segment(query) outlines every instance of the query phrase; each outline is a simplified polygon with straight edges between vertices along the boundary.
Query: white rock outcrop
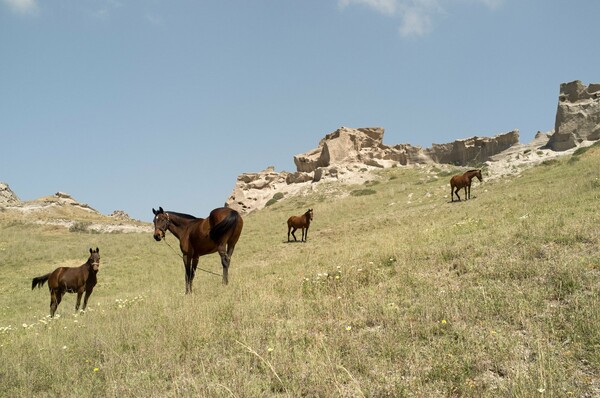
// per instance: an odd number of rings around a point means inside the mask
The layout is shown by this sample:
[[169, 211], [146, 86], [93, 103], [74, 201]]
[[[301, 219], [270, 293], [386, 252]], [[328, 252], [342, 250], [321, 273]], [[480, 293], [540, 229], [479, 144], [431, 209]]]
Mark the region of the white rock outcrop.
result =
[[0, 206], [13, 205], [17, 205], [21, 203], [21, 202], [17, 196], [10, 188], [7, 184], [0, 182]]
[[549, 148], [556, 151], [563, 151], [574, 147], [584, 141], [594, 141], [600, 139], [600, 83], [584, 85], [581, 81], [578, 80], [567, 83], [560, 84], [560, 93], [555, 122], [555, 132], [550, 138], [548, 145]]

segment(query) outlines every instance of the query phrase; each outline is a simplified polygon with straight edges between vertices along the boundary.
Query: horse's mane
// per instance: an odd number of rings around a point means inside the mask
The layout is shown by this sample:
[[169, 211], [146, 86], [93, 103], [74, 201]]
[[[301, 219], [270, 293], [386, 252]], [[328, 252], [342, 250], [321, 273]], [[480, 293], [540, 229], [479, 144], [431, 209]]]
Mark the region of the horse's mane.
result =
[[167, 211], [166, 213], [172, 214], [176, 216], [182, 217], [183, 218], [193, 220], [198, 218], [196, 217], [188, 214], [171, 211]]
[[468, 172], [476, 172], [480, 170], [478, 169], [472, 169], [470, 170], [466, 171]]

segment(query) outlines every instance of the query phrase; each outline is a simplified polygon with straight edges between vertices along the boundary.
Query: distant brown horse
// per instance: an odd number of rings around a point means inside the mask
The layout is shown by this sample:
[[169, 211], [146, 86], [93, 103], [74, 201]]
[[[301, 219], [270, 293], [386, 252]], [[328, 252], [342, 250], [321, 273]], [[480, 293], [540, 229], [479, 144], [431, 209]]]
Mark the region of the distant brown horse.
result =
[[308, 209], [303, 215], [299, 216], [292, 216], [288, 219], [287, 223], [288, 227], [288, 243], [290, 240], [290, 230], [295, 242], [297, 241], [296, 237], [294, 233], [299, 227], [302, 231], [302, 237], [301, 241], [306, 242], [308, 230], [310, 225], [310, 223], [313, 219], [313, 209]]
[[458, 194], [460, 189], [464, 188], [465, 192], [465, 200], [472, 198], [470, 192], [471, 188], [471, 184], [473, 177], [477, 177], [481, 183], [482, 180], [481, 169], [474, 169], [468, 171], [461, 175], [456, 175], [452, 177], [450, 181], [451, 189], [451, 201], [454, 202], [454, 195], [455, 193], [459, 201], [461, 200]]
[[51, 296], [50, 307], [51, 317], [54, 317], [57, 308], [60, 303], [65, 292], [72, 293], [77, 293], [77, 300], [75, 310], [79, 309], [81, 298], [85, 291], [85, 296], [82, 310], [85, 310], [89, 296], [91, 295], [97, 282], [97, 273], [99, 268], [100, 260], [99, 249], [92, 250], [90, 247], [90, 256], [85, 264], [78, 267], [59, 267], [52, 272], [45, 275], [36, 277], [32, 279], [32, 291], [36, 286], [41, 288], [47, 280]]
[[221, 258], [221, 263], [223, 268], [222, 283], [228, 285], [228, 269], [235, 246], [241, 234], [243, 226], [243, 220], [239, 213], [232, 209], [223, 207], [212, 210], [208, 218], [204, 219], [181, 213], [165, 211], [160, 206], [158, 210], [152, 209], [154, 214], [154, 238], [157, 242], [165, 238], [166, 230], [170, 231], [179, 241], [186, 273], [185, 279], [186, 283], [186, 294], [192, 293], [192, 284], [200, 256], [218, 252]]

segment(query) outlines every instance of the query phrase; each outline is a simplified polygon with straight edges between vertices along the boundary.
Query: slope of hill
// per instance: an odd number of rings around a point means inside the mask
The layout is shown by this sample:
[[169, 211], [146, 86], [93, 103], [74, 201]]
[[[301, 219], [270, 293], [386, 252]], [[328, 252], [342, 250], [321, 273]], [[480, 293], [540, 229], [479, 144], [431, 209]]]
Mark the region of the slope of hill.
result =
[[[473, 183], [472, 200], [450, 203], [447, 182], [454, 171], [436, 167], [386, 169], [359, 186], [326, 185], [322, 191], [290, 198], [245, 216], [245, 227], [232, 259], [229, 286], [222, 286], [219, 277], [197, 271], [194, 296], [184, 296], [184, 272], [179, 258], [166, 244], [154, 242], [150, 234], [98, 234], [72, 233], [43, 226], [0, 221], [0, 381], [7, 396], [71, 396], [95, 394], [101, 396], [312, 397], [579, 396], [600, 395], [600, 270], [598, 201], [600, 197], [600, 148], [595, 144], [565, 157], [547, 160], [517, 175]], [[30, 290], [31, 279], [61, 265], [79, 265], [85, 261], [88, 248], [99, 246], [102, 257], [98, 284], [85, 314], [73, 314], [74, 296], [67, 296], [59, 308], [59, 319], [48, 320], [48, 290]], [[307, 243], [287, 243], [285, 222], [290, 215], [302, 213], [308, 207], [315, 209]], [[220, 273], [218, 255], [201, 256], [200, 267]], [[175, 237], [167, 235], [167, 242], [177, 250]]]

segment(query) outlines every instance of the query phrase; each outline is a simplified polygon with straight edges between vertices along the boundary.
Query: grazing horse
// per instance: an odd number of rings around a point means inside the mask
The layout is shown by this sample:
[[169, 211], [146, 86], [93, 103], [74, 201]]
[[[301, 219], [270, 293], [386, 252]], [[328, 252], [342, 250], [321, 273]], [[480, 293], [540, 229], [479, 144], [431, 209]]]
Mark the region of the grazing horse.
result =
[[310, 223], [313, 219], [313, 209], [308, 209], [303, 215], [299, 216], [292, 216], [288, 219], [287, 223], [288, 227], [288, 243], [290, 240], [290, 230], [295, 242], [297, 241], [296, 237], [294, 233], [297, 229], [301, 228], [302, 232], [302, 237], [301, 241], [306, 242], [308, 230]]
[[451, 189], [451, 201], [454, 202], [454, 195], [455, 193], [459, 201], [461, 200], [458, 193], [461, 188], [464, 188], [465, 192], [465, 200], [472, 198], [470, 193], [471, 187], [471, 182], [473, 177], [477, 177], [481, 183], [482, 180], [481, 169], [474, 169], [468, 171], [461, 175], [456, 175], [452, 177], [450, 181]]
[[166, 230], [170, 231], [179, 241], [186, 273], [185, 279], [186, 283], [186, 294], [192, 293], [192, 284], [200, 256], [218, 252], [221, 258], [221, 263], [223, 268], [222, 283], [228, 285], [228, 269], [233, 251], [243, 229], [243, 220], [239, 213], [232, 209], [223, 207], [212, 210], [208, 218], [204, 219], [181, 213], [165, 211], [160, 206], [158, 210], [152, 209], [154, 214], [154, 238], [157, 242], [165, 238]]
[[92, 250], [90, 247], [90, 256], [85, 264], [78, 267], [59, 267], [52, 272], [45, 275], [36, 277], [32, 279], [32, 291], [36, 286], [41, 288], [47, 280], [51, 296], [50, 307], [51, 317], [54, 317], [57, 308], [60, 303], [65, 292], [72, 293], [77, 293], [77, 300], [75, 310], [79, 309], [81, 298], [85, 291], [85, 296], [82, 310], [85, 310], [89, 296], [91, 295], [97, 282], [97, 273], [99, 268], [100, 260], [99, 249]]

